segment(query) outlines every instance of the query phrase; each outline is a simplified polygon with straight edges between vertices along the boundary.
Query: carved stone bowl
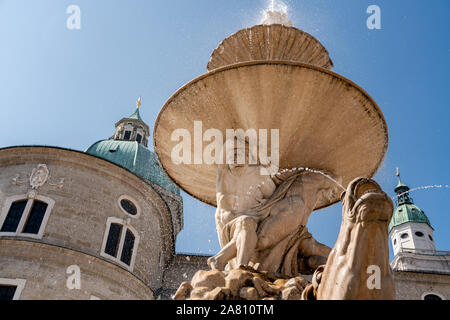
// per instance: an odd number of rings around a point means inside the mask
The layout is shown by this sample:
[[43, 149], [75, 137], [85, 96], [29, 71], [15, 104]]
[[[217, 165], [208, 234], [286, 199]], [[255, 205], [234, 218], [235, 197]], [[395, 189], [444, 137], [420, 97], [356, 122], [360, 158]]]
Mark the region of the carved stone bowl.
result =
[[[278, 61], [258, 61], [232, 65], [220, 68], [201, 76], [185, 85], [172, 96], [163, 107], [156, 121], [154, 131], [154, 149], [163, 168], [175, 183], [192, 196], [208, 204], [216, 206], [216, 166], [205, 164], [175, 164], [171, 159], [172, 150], [179, 142], [170, 140], [175, 129], [187, 129], [194, 140], [194, 121], [201, 121], [203, 125], [203, 132], [212, 128], [220, 130], [225, 135], [226, 129], [267, 129], [270, 134], [270, 129], [279, 129], [280, 137], [279, 153], [280, 157], [280, 167], [290, 169], [304, 167], [325, 171], [341, 181], [344, 187], [356, 177], [372, 177], [381, 165], [388, 147], [388, 131], [384, 116], [372, 98], [362, 89], [352, 82], [329, 70], [307, 64]], [[323, 199], [316, 204], [316, 209], [325, 207], [338, 201], [342, 190], [337, 186], [328, 199]], [[192, 152], [194, 148], [192, 140]]]
[[283, 61], [299, 62], [313, 65], [328, 69], [332, 69], [333, 63], [329, 56], [327, 49], [315, 38], [311, 35], [294, 27], [287, 26], [279, 24], [273, 24], [269, 25], [257, 25], [250, 28], [243, 29], [224, 39], [214, 51], [207, 66], [209, 71], [232, 64], [251, 61], [267, 60], [272, 61], [276, 60]]

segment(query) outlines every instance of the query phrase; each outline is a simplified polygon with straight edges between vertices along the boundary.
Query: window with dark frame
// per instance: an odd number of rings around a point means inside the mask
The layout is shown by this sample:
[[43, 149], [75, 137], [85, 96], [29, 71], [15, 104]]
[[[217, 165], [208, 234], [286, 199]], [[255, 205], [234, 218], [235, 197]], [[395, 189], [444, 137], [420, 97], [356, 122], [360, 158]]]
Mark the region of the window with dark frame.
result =
[[131, 136], [131, 131], [125, 131], [124, 138], [124, 140], [130, 140]]
[[[37, 200], [22, 199], [22, 200], [15, 201], [9, 206], [8, 212], [4, 221], [0, 229], [0, 233], [14, 233], [21, 234], [38, 235], [45, 217], [49, 205], [45, 202]], [[22, 219], [25, 219], [25, 222], [23, 226], [20, 230], [18, 229]], [[29, 209], [25, 210], [27, 207], [27, 203], [31, 201]]]
[[34, 201], [31, 209], [29, 215], [28, 213], [27, 221], [22, 232], [22, 233], [33, 234], [38, 234], [42, 224], [45, 214], [47, 210], [48, 204], [44, 202], [35, 200], [37, 201]]
[[124, 263], [130, 266], [133, 253], [135, 240], [135, 236], [133, 234], [130, 230], [127, 230], [125, 238], [121, 256], [120, 260]]
[[104, 249], [104, 253], [111, 257], [116, 259], [127, 266], [131, 266], [133, 258], [136, 248], [136, 236], [133, 230], [127, 227], [120, 222], [118, 222], [109, 224], [109, 228]]
[[0, 231], [1, 232], [16, 232], [21, 219], [25, 209], [28, 200], [21, 200], [12, 203], [5, 220]]
[[122, 225], [114, 223], [113, 222], [110, 226], [107, 240], [105, 248], [105, 253], [111, 256], [116, 257], [118, 252], [121, 236], [122, 230]]
[[427, 294], [424, 298], [423, 300], [434, 301], [439, 301], [443, 300], [442, 298], [436, 295], [432, 294]]
[[15, 293], [17, 289], [17, 286], [7, 285], [1, 285], [0, 283], [0, 301], [6, 301], [13, 300], [14, 298]]

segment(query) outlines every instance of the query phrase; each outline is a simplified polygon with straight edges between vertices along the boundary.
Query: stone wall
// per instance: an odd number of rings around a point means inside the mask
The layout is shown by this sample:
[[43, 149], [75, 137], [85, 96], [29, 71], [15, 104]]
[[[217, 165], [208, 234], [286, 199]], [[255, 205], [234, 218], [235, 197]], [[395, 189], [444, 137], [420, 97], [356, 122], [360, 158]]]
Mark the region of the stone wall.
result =
[[422, 300], [425, 293], [430, 294], [434, 294], [440, 296], [446, 300], [450, 299], [450, 275], [425, 273], [411, 272], [394, 272], [396, 292], [396, 300]]
[[[34, 168], [39, 164], [46, 164], [50, 172], [50, 177], [47, 182], [36, 190], [37, 194], [54, 200], [55, 204], [51, 212], [42, 238], [37, 241], [50, 245], [81, 252], [99, 259], [105, 259], [100, 255], [108, 218], [113, 217], [123, 219], [138, 232], [140, 238], [134, 268], [130, 272], [155, 291], [162, 286], [162, 273], [165, 266], [171, 261], [174, 250], [174, 241], [171, 215], [166, 204], [150, 185], [130, 172], [104, 160], [80, 152], [58, 148], [42, 147], [14, 147], [0, 150], [0, 210], [4, 209], [6, 200], [11, 196], [26, 195], [31, 191], [29, 176]], [[141, 208], [141, 215], [135, 218], [124, 213], [120, 208], [118, 198], [123, 195], [131, 196]], [[29, 240], [29, 238], [0, 236], [0, 239], [19, 240]], [[0, 263], [5, 259], [0, 256]]]
[[[0, 278], [27, 280], [20, 297], [21, 300], [87, 300], [91, 299], [112, 300], [151, 300], [155, 298], [153, 293], [148, 286], [134, 275], [124, 269], [113, 264], [106, 260], [62, 247], [44, 244], [32, 241], [0, 240]], [[67, 274], [67, 268], [74, 265], [80, 267], [80, 289], [72, 289], [66, 285], [72, 273]]]
[[190, 281], [194, 275], [198, 270], [209, 270], [207, 263], [208, 256], [193, 255], [183, 254], [177, 254], [174, 258], [172, 262], [167, 268], [164, 273], [164, 277], [163, 288], [156, 294], [160, 296], [160, 298], [165, 300], [170, 299], [175, 293], [179, 287], [182, 282], [186, 281]]

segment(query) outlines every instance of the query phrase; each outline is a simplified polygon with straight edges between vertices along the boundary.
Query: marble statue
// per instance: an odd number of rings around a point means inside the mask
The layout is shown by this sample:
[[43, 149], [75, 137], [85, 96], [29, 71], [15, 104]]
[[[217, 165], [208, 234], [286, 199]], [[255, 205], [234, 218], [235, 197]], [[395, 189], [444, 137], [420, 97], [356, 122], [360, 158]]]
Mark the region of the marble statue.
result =
[[[249, 266], [241, 266], [223, 271], [215, 269], [197, 272], [191, 282], [184, 282], [174, 296], [174, 300], [233, 300], [237, 299], [252, 300], [391, 300], [395, 298], [395, 291], [393, 277], [389, 262], [387, 227], [393, 213], [393, 202], [375, 181], [365, 178], [359, 178], [351, 182], [343, 196], [342, 224], [338, 239], [325, 265], [317, 267], [310, 283], [299, 274], [290, 274], [268, 271], [269, 267], [259, 271]], [[234, 242], [233, 247], [241, 249], [242, 234], [235, 234], [238, 230], [257, 241], [253, 255], [246, 256], [247, 252], [243, 254], [244, 258], [250, 256], [250, 261], [260, 259], [264, 263], [263, 255], [258, 255], [262, 246], [258, 241], [266, 236], [267, 229], [255, 232], [249, 228], [236, 226], [233, 235]], [[286, 235], [288, 239], [297, 239], [298, 252], [307, 256], [326, 252], [327, 248], [317, 244], [310, 236], [303, 242], [290, 234]], [[312, 191], [308, 186], [315, 185], [314, 177], [307, 175], [292, 178], [297, 183], [294, 196], [314, 196], [314, 193], [299, 192], [296, 188]], [[278, 258], [282, 256], [292, 262], [292, 255], [286, 255], [284, 251], [291, 251], [291, 246], [279, 245], [283, 240], [269, 248], [269, 252], [279, 259], [269, 261], [286, 263]], [[232, 257], [231, 253], [223, 252], [210, 260], [212, 265], [228, 254], [227, 258]], [[272, 239], [281, 239], [283, 230], [273, 227], [273, 231], [278, 235]], [[274, 218], [282, 211], [274, 209]], [[238, 249], [229, 249], [231, 245], [226, 249], [235, 253]], [[280, 248], [281, 252], [275, 252], [276, 248]], [[291, 207], [284, 212], [290, 212]]]
[[[326, 196], [332, 183], [320, 175], [308, 172], [302, 172], [280, 178], [261, 175], [262, 165], [243, 165], [231, 164], [219, 166], [217, 174], [217, 199], [216, 224], [220, 243], [222, 250], [215, 256], [209, 259], [208, 263], [211, 268], [221, 270], [237, 268], [241, 266], [250, 266], [256, 269], [280, 273], [295, 276], [301, 271], [313, 270], [326, 260], [332, 249], [316, 241], [308, 231], [306, 225], [310, 215], [314, 209], [318, 198]], [[249, 147], [246, 143], [246, 155]]]

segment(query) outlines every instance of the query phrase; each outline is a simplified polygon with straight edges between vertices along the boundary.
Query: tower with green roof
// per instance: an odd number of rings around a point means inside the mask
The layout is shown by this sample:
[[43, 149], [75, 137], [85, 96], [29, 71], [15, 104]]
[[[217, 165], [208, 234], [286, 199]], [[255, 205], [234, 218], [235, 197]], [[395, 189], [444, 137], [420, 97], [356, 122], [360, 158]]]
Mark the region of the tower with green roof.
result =
[[90, 146], [85, 152], [89, 154], [109, 161], [121, 167], [130, 171], [146, 181], [153, 183], [166, 190], [176, 195], [180, 195], [180, 190], [168, 177], [160, 167], [153, 152], [148, 149], [148, 143], [150, 132], [149, 126], [143, 120], [140, 115], [141, 97], [136, 104], [137, 107], [133, 114], [118, 121], [115, 125], [115, 133], [111, 138], [99, 141]]
[[411, 190], [407, 185], [403, 183], [397, 168], [398, 183], [395, 189], [397, 195], [396, 200], [396, 208], [389, 226], [389, 233], [392, 243], [394, 257], [391, 263], [391, 267], [394, 272], [396, 292], [397, 299], [445, 300], [449, 297], [450, 253], [447, 251], [437, 251], [433, 237], [434, 230], [429, 219], [423, 210], [416, 205], [410, 194]]
[[393, 217], [389, 226], [390, 234], [395, 255], [404, 251], [418, 252], [423, 251], [436, 251], [433, 235], [434, 230], [425, 212], [415, 205], [413, 199], [410, 194], [410, 188], [402, 182], [399, 172], [397, 174], [399, 181], [395, 189], [397, 195], [396, 204], [396, 208], [394, 212]]
[[136, 104], [136, 110], [128, 117], [123, 118], [116, 123], [114, 135], [108, 139], [101, 140], [91, 145], [85, 152], [90, 155], [106, 160], [134, 174], [152, 187], [162, 198], [168, 207], [172, 215], [173, 233], [175, 237], [183, 228], [182, 200], [180, 194], [180, 190], [169, 178], [161, 168], [153, 152], [147, 148], [150, 134], [150, 128], [143, 120], [140, 114], [141, 98], [140, 96]]

